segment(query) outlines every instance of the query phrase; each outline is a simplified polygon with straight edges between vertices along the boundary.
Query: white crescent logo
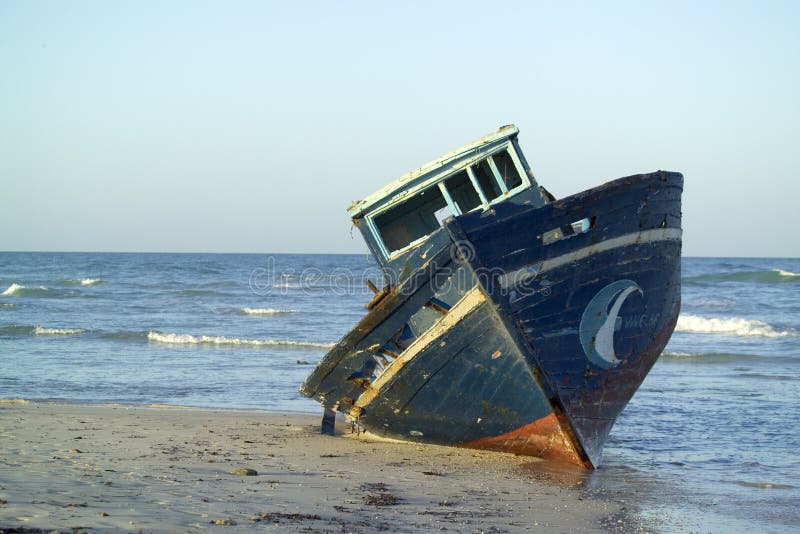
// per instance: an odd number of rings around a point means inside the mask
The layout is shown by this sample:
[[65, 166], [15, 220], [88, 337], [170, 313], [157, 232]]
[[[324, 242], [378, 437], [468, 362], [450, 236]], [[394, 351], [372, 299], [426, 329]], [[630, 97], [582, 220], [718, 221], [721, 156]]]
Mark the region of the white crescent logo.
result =
[[643, 295], [642, 287], [630, 280], [620, 280], [603, 287], [590, 301], [583, 313], [579, 329], [579, 337], [586, 356], [594, 364], [604, 368], [608, 368], [619, 363], [614, 347], [614, 334], [620, 310], [627, 297], [632, 293], [637, 291]]

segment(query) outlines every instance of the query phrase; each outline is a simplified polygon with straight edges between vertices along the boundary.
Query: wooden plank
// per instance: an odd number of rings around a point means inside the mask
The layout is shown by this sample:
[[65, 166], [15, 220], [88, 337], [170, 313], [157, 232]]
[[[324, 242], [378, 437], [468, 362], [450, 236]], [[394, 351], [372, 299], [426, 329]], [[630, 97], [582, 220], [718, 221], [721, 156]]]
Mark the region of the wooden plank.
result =
[[[449, 313], [443, 316], [426, 332], [417, 338], [392, 364], [382, 375], [375, 380], [358, 399], [356, 406], [364, 407], [372, 401], [386, 384], [392, 381], [402, 368], [410, 362], [433, 343], [441, 343], [440, 338], [444, 336], [451, 338], [463, 329], [470, 322], [466, 322], [462, 325], [458, 324], [485, 302], [485, 298], [479, 290], [475, 289], [469, 293], [451, 309]], [[426, 362], [426, 367], [435, 363]], [[454, 349], [451, 347], [445, 354]]]
[[[438, 281], [432, 276], [439, 270], [450, 264], [449, 249], [445, 248], [440, 250], [399, 286], [380, 302], [331, 350], [309, 376], [301, 388], [301, 393], [310, 397], [319, 391], [321, 385], [346, 358], [354, 361], [336, 374], [351, 373], [360, 367], [363, 358], [358, 358], [367, 348], [375, 344], [382, 345], [407, 322], [409, 318], [434, 295]], [[332, 383], [328, 388], [336, 389]]]

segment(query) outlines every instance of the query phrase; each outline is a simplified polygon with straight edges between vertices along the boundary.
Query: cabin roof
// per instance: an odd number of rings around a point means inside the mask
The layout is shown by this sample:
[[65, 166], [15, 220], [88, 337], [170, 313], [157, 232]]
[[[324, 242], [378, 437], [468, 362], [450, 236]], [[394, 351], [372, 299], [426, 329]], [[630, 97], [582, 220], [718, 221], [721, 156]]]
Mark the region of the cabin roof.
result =
[[514, 124], [502, 126], [496, 131], [451, 151], [424, 165], [407, 173], [361, 200], [354, 202], [347, 210], [351, 218], [359, 217], [375, 205], [422, 180], [420, 179], [453, 161], [485, 146], [497, 143], [498, 141], [511, 138], [520, 132]]

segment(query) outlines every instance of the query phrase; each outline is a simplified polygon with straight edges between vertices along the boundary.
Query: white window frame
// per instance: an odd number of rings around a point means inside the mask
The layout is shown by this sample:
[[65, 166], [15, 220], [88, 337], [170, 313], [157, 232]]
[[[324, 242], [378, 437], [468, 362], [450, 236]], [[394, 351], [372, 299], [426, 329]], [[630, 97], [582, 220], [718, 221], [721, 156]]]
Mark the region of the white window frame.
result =
[[[463, 170], [467, 171], [469, 178], [482, 203], [473, 210], [480, 208], [485, 211], [492, 205], [501, 202], [531, 186], [530, 178], [521, 163], [513, 143], [509, 143], [476, 160], [463, 167], [459, 167], [446, 175], [439, 178], [432, 184], [417, 191], [414, 196], [437, 185], [454, 215], [461, 215], [460, 209], [456, 206], [444, 183], [445, 180]], [[369, 228], [384, 258], [388, 260], [400, 255], [422, 243], [431, 235], [430, 233], [411, 242], [404, 247], [394, 251], [388, 251], [374, 219], [395, 206], [397, 204], [390, 204], [365, 216]], [[497, 183], [501, 190], [501, 194], [496, 198], [490, 201], [485, 195], [477, 180], [472, 168], [483, 160], [487, 160]], [[505, 150], [507, 151], [521, 178], [521, 184], [509, 191], [492, 157]]]

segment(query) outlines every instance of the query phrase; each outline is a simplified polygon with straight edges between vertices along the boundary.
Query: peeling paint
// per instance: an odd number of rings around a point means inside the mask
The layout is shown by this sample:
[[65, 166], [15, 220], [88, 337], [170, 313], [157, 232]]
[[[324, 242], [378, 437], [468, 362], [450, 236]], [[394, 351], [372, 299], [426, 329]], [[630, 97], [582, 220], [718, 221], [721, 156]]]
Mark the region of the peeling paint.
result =
[[[680, 272], [682, 175], [663, 171], [626, 177], [557, 201], [537, 184], [517, 142], [517, 129], [507, 126], [408, 174], [351, 207], [351, 215], [385, 274], [383, 289], [368, 283], [375, 295], [367, 305], [368, 314], [322, 360], [299, 390], [323, 403], [330, 423], [329, 411], [340, 410], [359, 432], [364, 428], [386, 437], [516, 453], [569, 462], [592, 469], [600, 464], [605, 437], [670, 338], [680, 307]], [[454, 213], [476, 198], [449, 186], [447, 180], [459, 173], [470, 177], [458, 183], [476, 188], [479, 205], [471, 211], [446, 218], [424, 230], [430, 233], [389, 254], [384, 237], [386, 220], [373, 217], [404, 204], [422, 210], [418, 195], [428, 190], [440, 195]], [[427, 214], [422, 212], [408, 224], [421, 224]], [[509, 161], [510, 174], [496, 162]]]

